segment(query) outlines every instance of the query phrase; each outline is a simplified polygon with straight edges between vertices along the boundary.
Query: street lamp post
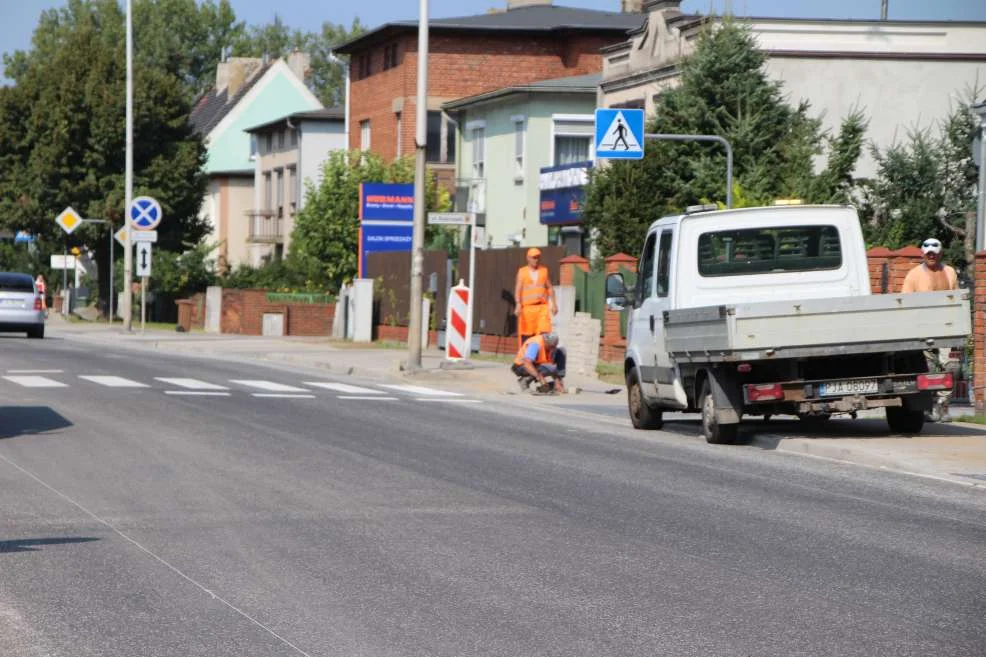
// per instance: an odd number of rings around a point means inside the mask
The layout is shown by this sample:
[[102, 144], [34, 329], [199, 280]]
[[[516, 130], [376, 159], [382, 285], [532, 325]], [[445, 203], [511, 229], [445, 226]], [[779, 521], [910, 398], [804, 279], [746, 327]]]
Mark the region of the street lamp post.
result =
[[416, 158], [412, 244], [408, 346], [409, 354], [407, 368], [412, 371], [421, 369], [422, 359], [422, 280], [425, 221], [425, 210], [427, 121], [428, 47], [429, 47], [428, 0], [420, 0], [418, 43], [416, 119]]
[[344, 71], [345, 79], [344, 119], [344, 132], [346, 141], [347, 151], [349, 148], [350, 112], [350, 92], [351, 78], [350, 63], [338, 57], [330, 51], [328, 54], [328, 59], [342, 67]]
[[986, 249], [986, 101], [977, 105], [973, 106], [973, 110], [979, 118], [980, 122], [979, 129], [979, 169], [977, 203], [976, 239], [975, 243], [977, 252]]
[[123, 326], [125, 331], [130, 331], [132, 326], [132, 293], [131, 289], [133, 268], [132, 222], [130, 216], [130, 207], [133, 197], [133, 55], [132, 0], [126, 0], [126, 144], [124, 225], [126, 229], [124, 261], [124, 286], [120, 303], [123, 316]]

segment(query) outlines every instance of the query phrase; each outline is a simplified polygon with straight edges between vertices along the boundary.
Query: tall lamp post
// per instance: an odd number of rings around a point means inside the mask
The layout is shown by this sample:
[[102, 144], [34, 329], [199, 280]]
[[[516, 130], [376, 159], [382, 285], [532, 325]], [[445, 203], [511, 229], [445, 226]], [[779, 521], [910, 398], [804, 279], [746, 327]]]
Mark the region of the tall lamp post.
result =
[[407, 367], [411, 371], [420, 370], [422, 363], [422, 280], [425, 221], [426, 156], [427, 136], [427, 99], [429, 35], [428, 16], [429, 0], [420, 0], [418, 39], [416, 130], [416, 157], [413, 224], [408, 344], [409, 353]]
[[343, 68], [345, 79], [344, 119], [344, 131], [346, 142], [347, 150], [349, 150], [350, 111], [350, 94], [351, 78], [350, 63], [338, 57], [331, 51], [328, 54], [328, 59]]
[[130, 208], [133, 198], [133, 55], [132, 0], [126, 0], [126, 152], [125, 175], [125, 205], [124, 212], [126, 233], [124, 251], [124, 285], [120, 301], [124, 330], [130, 332], [132, 325], [132, 300], [133, 248], [132, 235], [133, 231], [130, 213]]
[[974, 143], [974, 148], [978, 142], [978, 165], [979, 169], [977, 203], [976, 239], [975, 243], [977, 252], [986, 249], [986, 101], [977, 105], [973, 106], [973, 110], [980, 119], [978, 139]]

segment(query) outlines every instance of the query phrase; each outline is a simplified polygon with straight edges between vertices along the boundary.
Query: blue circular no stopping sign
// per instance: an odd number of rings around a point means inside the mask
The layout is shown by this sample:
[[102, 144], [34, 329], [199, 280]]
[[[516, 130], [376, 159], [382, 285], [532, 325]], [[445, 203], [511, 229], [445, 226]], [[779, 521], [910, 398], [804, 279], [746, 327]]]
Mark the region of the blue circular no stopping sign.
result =
[[156, 228], [162, 220], [163, 216], [160, 204], [153, 198], [145, 196], [134, 198], [131, 204], [129, 210], [130, 217], [133, 227], [138, 230], [152, 230]]

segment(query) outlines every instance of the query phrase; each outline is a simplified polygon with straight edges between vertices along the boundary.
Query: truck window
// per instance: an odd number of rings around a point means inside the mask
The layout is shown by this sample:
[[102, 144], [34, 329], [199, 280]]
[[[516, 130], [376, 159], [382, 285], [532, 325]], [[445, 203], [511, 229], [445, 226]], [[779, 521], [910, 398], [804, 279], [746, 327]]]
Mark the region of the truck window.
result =
[[638, 280], [636, 299], [636, 306], [639, 307], [643, 300], [653, 296], [655, 246], [657, 233], [652, 233], [646, 238], [642, 256], [639, 263], [637, 280]]
[[770, 227], [710, 232], [701, 234], [698, 241], [699, 275], [707, 277], [839, 269], [842, 263], [841, 244], [838, 229], [834, 226]]
[[658, 251], [657, 292], [658, 297], [667, 297], [669, 291], [670, 263], [671, 247], [673, 235], [671, 231], [665, 230], [661, 235]]

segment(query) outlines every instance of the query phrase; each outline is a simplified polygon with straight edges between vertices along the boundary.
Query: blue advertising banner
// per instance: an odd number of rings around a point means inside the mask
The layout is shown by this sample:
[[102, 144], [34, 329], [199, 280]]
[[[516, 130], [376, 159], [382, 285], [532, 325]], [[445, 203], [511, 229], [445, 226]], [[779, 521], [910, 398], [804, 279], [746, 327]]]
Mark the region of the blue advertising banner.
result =
[[412, 249], [412, 242], [413, 224], [404, 222], [364, 222], [361, 227], [360, 234], [359, 272], [360, 278], [373, 277], [366, 269], [366, 261], [368, 253], [387, 252], [405, 252], [410, 253]]
[[588, 181], [588, 173], [592, 166], [592, 162], [580, 162], [540, 169], [539, 185], [540, 189], [540, 223], [546, 225], [569, 225], [581, 223], [581, 217], [584, 198], [584, 188]]
[[360, 219], [364, 221], [371, 220], [400, 221], [413, 222], [414, 200], [414, 184], [362, 183], [360, 187]]

